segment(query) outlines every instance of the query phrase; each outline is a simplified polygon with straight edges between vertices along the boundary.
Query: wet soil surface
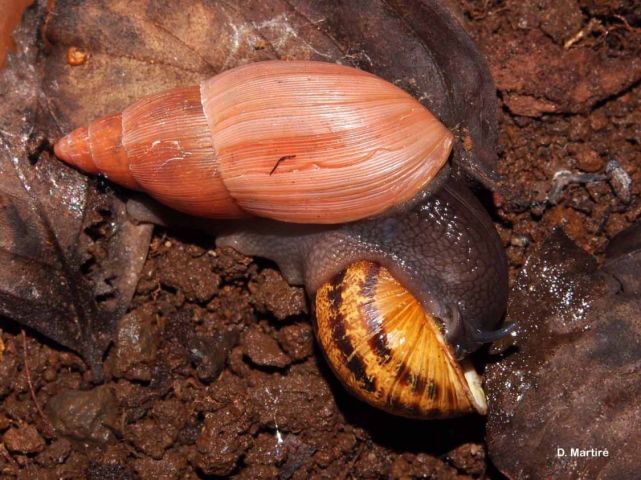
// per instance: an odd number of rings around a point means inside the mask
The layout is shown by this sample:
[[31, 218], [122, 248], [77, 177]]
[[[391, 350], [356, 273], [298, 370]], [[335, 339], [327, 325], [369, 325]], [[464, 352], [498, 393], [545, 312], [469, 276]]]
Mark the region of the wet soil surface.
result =
[[[306, 478], [502, 478], [486, 457], [483, 418], [473, 417], [437, 422], [420, 422], [394, 418], [373, 410], [346, 394], [328, 369], [315, 343], [304, 291], [287, 285], [273, 264], [214, 247], [213, 239], [177, 231], [157, 229], [129, 313], [119, 321], [116, 341], [104, 359], [105, 383], [93, 386], [91, 373], [79, 357], [3, 323], [0, 369], [0, 475], [4, 478], [114, 478], [166, 479], [216, 477], [301, 479]], [[520, 201], [496, 195], [485, 198], [509, 254], [512, 279], [528, 256], [559, 224], [579, 246], [600, 258], [609, 239], [640, 216], [639, 190], [641, 171], [641, 67], [641, 9], [632, 2], [552, 1], [464, 1], [459, 2], [470, 31], [486, 55], [498, 88], [501, 128], [499, 169]]]

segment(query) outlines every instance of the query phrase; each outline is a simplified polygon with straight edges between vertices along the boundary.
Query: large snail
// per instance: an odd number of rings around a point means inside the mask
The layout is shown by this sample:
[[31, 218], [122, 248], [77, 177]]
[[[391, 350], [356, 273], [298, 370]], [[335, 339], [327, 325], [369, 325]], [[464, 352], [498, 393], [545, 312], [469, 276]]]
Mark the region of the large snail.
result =
[[231, 246], [244, 253], [275, 260], [290, 283], [303, 284], [315, 302], [317, 336], [330, 364], [347, 389], [374, 406], [399, 415], [421, 418], [454, 416], [469, 412], [485, 413], [487, 407], [478, 375], [468, 363], [458, 359], [506, 331], [497, 329], [505, 309], [507, 286], [506, 261], [502, 246], [488, 216], [473, 195], [444, 171], [453, 137], [444, 125], [407, 93], [377, 76], [351, 68], [327, 63], [270, 61], [246, 65], [223, 73], [192, 88], [179, 88], [143, 98], [120, 113], [94, 121], [89, 127], [77, 129], [54, 146], [57, 156], [87, 172], [104, 174], [117, 183], [143, 191], [176, 210], [203, 217], [236, 218], [247, 216], [267, 217], [225, 223], [216, 244]]

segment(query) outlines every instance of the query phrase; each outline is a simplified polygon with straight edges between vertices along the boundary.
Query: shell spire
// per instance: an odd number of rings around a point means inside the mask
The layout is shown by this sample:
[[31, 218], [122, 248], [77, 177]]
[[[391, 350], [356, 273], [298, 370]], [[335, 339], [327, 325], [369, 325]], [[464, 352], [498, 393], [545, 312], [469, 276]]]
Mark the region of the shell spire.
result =
[[269, 61], [250, 64], [227, 71], [205, 81], [198, 87], [177, 88], [141, 99], [122, 112], [93, 122], [89, 127], [77, 129], [55, 145], [55, 152], [61, 159], [90, 173], [102, 173], [117, 183], [144, 191], [163, 203], [182, 212], [207, 217], [232, 218], [251, 215], [298, 223], [340, 223], [378, 215], [400, 204], [410, 201], [426, 187], [447, 161], [454, 138], [447, 128], [416, 100], [400, 88], [370, 73], [337, 64], [306, 61]]
[[131, 173], [128, 166], [127, 157], [122, 144], [122, 127], [121, 114], [114, 114], [95, 121], [87, 127], [82, 127], [75, 130], [54, 145], [54, 151], [57, 157], [71, 164], [88, 173], [95, 174], [101, 173], [106, 177], [116, 183], [131, 189], [141, 189]]

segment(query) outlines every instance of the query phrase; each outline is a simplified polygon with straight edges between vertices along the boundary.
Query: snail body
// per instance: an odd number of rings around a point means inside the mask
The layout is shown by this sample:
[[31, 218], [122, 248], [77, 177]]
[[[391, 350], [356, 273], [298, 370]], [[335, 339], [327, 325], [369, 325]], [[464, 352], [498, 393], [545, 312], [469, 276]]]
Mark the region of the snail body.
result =
[[[343, 66], [314, 62], [272, 62], [248, 65], [222, 73], [196, 87], [178, 88], [141, 99], [121, 113], [105, 117], [71, 133], [55, 145], [56, 156], [90, 173], [102, 173], [115, 182], [142, 191], [175, 210], [201, 217], [239, 220], [215, 223], [218, 245], [274, 260], [290, 283], [303, 285], [314, 302], [316, 334], [331, 367], [349, 391], [372, 405], [399, 415], [418, 418], [440, 418], [472, 412], [485, 413], [486, 406], [478, 375], [460, 359], [495, 336], [507, 303], [507, 261], [497, 234], [486, 212], [464, 186], [443, 174], [454, 137], [431, 113], [400, 89], [371, 74]], [[159, 222], [143, 208], [134, 217]], [[199, 223], [190, 217], [189, 226]]]
[[257, 216], [298, 223], [340, 223], [378, 215], [413, 199], [427, 188], [430, 182], [444, 166], [450, 153], [453, 137], [447, 128], [416, 100], [403, 90], [372, 74], [346, 66], [312, 61], [268, 61], [250, 64], [223, 72], [195, 87], [177, 88], [143, 98], [117, 114], [98, 119], [87, 127], [79, 128], [56, 144], [56, 156], [90, 173], [100, 173], [127, 187], [141, 190], [174, 209], [196, 216], [219, 218]]
[[507, 263], [501, 242], [487, 214], [476, 198], [459, 182], [448, 179], [440, 189], [419, 204], [392, 215], [338, 225], [308, 225], [277, 222], [266, 219], [250, 219], [224, 222], [173, 216], [157, 206], [135, 200], [128, 204], [129, 213], [139, 221], [203, 229], [215, 234], [217, 247], [230, 247], [246, 255], [269, 258], [277, 264], [289, 284], [304, 285], [314, 309], [316, 335], [330, 366], [347, 389], [357, 397], [376, 407], [398, 415], [415, 418], [444, 418], [473, 412], [485, 414], [486, 406], [478, 375], [465, 359], [466, 355], [485, 343], [505, 334], [509, 329], [498, 329], [507, 302]]

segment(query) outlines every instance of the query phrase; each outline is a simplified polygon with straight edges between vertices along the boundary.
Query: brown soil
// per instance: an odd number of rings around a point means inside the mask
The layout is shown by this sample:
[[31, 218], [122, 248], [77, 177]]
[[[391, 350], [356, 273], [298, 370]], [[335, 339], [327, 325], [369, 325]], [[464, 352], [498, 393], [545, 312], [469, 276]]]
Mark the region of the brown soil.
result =
[[[239, 478], [502, 478], [486, 459], [483, 418], [472, 417], [439, 422], [401, 420], [373, 410], [346, 394], [328, 368], [315, 344], [303, 290], [288, 285], [272, 264], [214, 248], [212, 239], [157, 229], [129, 314], [120, 321], [117, 340], [105, 359], [106, 383], [92, 386], [90, 373], [78, 356], [56, 348], [40, 337], [24, 336], [10, 325], [1, 333], [0, 406], [0, 475], [4, 478], [112, 478], [171, 479], [229, 475]], [[598, 2], [589, 0], [459, 1], [471, 31], [488, 58], [499, 92], [501, 132], [499, 169], [520, 199], [519, 209], [508, 199], [494, 195], [493, 215], [508, 252], [513, 277], [529, 253], [559, 224], [582, 247], [600, 256], [609, 238], [640, 217], [639, 187], [641, 178], [641, 87], [634, 63], [641, 47], [641, 9], [631, 1]], [[600, 174], [587, 183], [568, 185], [555, 204], [546, 201], [556, 173], [562, 170]], [[625, 172], [631, 179], [631, 190], [626, 189]], [[84, 390], [82, 396], [68, 390]]]

